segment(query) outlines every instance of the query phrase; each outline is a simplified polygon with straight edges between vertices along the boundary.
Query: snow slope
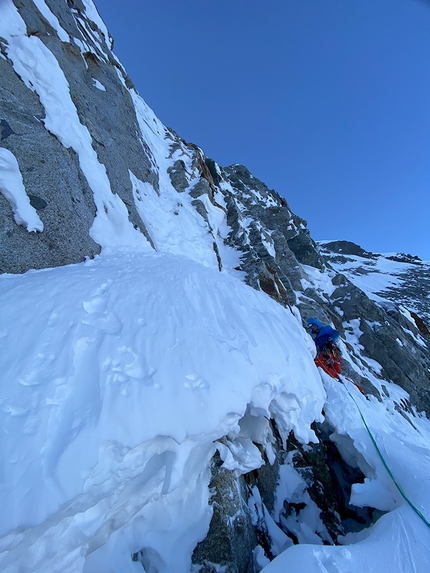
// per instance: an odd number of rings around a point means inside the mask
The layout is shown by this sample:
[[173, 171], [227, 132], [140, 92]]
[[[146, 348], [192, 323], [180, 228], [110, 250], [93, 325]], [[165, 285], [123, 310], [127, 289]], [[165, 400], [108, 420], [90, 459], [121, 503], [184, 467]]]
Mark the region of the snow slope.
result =
[[[430, 428], [428, 420], [417, 415], [411, 422], [400, 415], [394, 406], [408, 395], [393, 384], [381, 403], [373, 396], [366, 400], [347, 380], [344, 386], [314, 369], [312, 342], [293, 313], [233, 277], [180, 256], [126, 250], [77, 265], [0, 277], [2, 372], [0, 417], [3, 434], [0, 472], [1, 518], [0, 565], [3, 572], [113, 572], [142, 571], [142, 565], [129, 557], [143, 548], [159, 572], [189, 572], [192, 549], [206, 534], [212, 512], [208, 504], [209, 462], [217, 447], [228, 468], [243, 474], [264, 463], [254, 443], [260, 443], [270, 453], [272, 437], [265, 418], [274, 418], [285, 439], [291, 429], [304, 444], [315, 439], [309, 424], [322, 418], [321, 407], [333, 429], [332, 437], [346, 461], [367, 475], [366, 483], [353, 486], [352, 503], [390, 511], [369, 531], [345, 539], [343, 547], [304, 545], [289, 548], [267, 567], [267, 571], [296, 570], [341, 572], [370, 571], [427, 571], [430, 563], [430, 530], [400, 494], [378, 456], [354, 402], [358, 404], [391, 471], [413, 504], [425, 515], [430, 516], [430, 495], [428, 491]], [[283, 497], [293, 501], [301, 478], [288, 466], [283, 473]], [[227, 445], [215, 441], [228, 435]]]
[[[182, 257], [125, 251], [73, 266], [0, 277], [1, 332], [2, 354], [1, 426], [3, 430], [1, 465], [1, 496], [2, 502], [0, 564], [2, 572], [36, 571], [137, 571], [129, 556], [146, 546], [158, 554], [164, 564], [160, 571], [188, 571], [193, 547], [206, 533], [210, 517], [208, 503], [208, 463], [215, 450], [215, 440], [230, 433], [232, 444], [240, 430], [238, 421], [246, 415], [252, 423], [265, 416], [275, 418], [286, 437], [291, 428], [304, 443], [315, 438], [309, 424], [320, 417], [325, 394], [312, 361], [310, 340], [294, 315], [262, 293], [253, 290], [236, 279]], [[249, 450], [257, 467], [263, 461], [248, 437], [231, 448], [239, 471]], [[270, 449], [270, 433], [260, 439]]]

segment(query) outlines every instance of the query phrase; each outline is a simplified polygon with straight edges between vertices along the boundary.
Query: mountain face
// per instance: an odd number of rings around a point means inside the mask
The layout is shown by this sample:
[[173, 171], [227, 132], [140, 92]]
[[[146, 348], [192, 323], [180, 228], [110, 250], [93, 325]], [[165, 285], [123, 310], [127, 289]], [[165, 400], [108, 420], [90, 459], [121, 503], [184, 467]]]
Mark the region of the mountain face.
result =
[[[401, 473], [419, 451], [424, 469], [430, 456], [424, 439], [430, 408], [430, 363], [429, 264], [407, 254], [372, 254], [347, 241], [313, 242], [304, 220], [292, 213], [286, 201], [240, 165], [221, 167], [200, 149], [163, 125], [136, 92], [124, 68], [112, 52], [113, 42], [91, 0], [0, 0], [0, 291], [4, 320], [0, 336], [6, 343], [2, 408], [13, 448], [2, 469], [2, 493], [14, 518], [2, 524], [2, 571], [46, 571], [247, 572], [272, 570], [285, 553], [285, 566], [307, 566], [309, 570], [339, 571], [348, 550], [350, 571], [359, 571], [363, 556], [352, 549], [390, 518], [405, 519], [402, 498], [384, 471], [358, 416], [353, 419], [351, 393], [367, 413], [393, 464], [399, 461], [392, 452], [411, 444]], [[313, 343], [301, 328], [312, 315], [341, 332], [345, 386], [317, 371], [312, 363]], [[212, 390], [212, 401], [195, 403], [174, 385], [191, 354], [200, 367], [183, 373], [188, 393]], [[413, 547], [408, 564], [423, 572], [428, 553]], [[17, 471], [40, 453], [41, 474]], [[127, 408], [118, 405], [131, 390], [148, 392], [145, 403], [128, 398]], [[309, 562], [305, 547], [320, 547], [318, 566]], [[152, 423], [140, 428], [139, 408]], [[98, 447], [103, 453], [96, 465], [91, 457]], [[164, 471], [159, 489], [150, 485]], [[30, 484], [40, 484], [39, 501]], [[341, 550], [327, 556], [323, 546]], [[100, 286], [92, 290], [93, 277], [100, 277]], [[132, 426], [129, 433], [111, 429]], [[18, 464], [16, 476], [7, 464]]]
[[411, 314], [413, 321], [424, 336], [429, 336], [430, 311], [428, 303], [428, 294], [430, 287], [430, 266], [428, 262], [422, 261], [418, 257], [403, 253], [381, 254], [368, 253], [355, 244], [345, 241], [320, 243], [321, 251], [334, 269], [344, 274], [357, 286], [366, 292], [370, 298], [388, 310], [401, 306]]

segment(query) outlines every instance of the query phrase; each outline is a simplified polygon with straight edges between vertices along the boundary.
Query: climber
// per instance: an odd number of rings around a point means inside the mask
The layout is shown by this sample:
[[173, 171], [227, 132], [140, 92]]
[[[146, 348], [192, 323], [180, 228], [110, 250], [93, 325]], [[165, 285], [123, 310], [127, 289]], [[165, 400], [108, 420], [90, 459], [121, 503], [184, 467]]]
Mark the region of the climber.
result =
[[328, 326], [323, 326], [320, 321], [315, 318], [310, 318], [307, 323], [312, 335], [314, 335], [314, 341], [318, 350], [321, 351], [325, 349], [327, 343], [334, 342], [340, 337], [340, 333], [332, 327]]
[[340, 364], [342, 359], [340, 350], [334, 342], [340, 337], [340, 333], [329, 325], [324, 326], [315, 318], [310, 318], [307, 323], [309, 329], [314, 339], [318, 354], [315, 360], [316, 365], [320, 367], [331, 376], [337, 378], [340, 373], [341, 375], [341, 368]]

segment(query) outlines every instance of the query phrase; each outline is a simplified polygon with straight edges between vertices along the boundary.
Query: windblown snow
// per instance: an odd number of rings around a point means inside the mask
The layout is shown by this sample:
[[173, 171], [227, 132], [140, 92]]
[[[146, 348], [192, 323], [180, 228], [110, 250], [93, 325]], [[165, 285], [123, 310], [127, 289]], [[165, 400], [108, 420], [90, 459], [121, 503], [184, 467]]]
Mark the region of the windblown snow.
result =
[[[263, 460], [247, 435], [241, 437], [239, 421], [247, 416], [249, 431], [261, 427], [260, 419], [275, 417], [286, 437], [291, 429], [304, 442], [315, 439], [309, 424], [320, 418], [325, 394], [311, 356], [309, 340], [294, 315], [265, 296], [224, 273], [204, 267], [184, 257], [124, 251], [78, 265], [1, 277], [2, 343], [1, 370], [3, 374], [1, 412], [3, 433], [1, 477], [2, 514], [1, 571], [104, 571], [106, 555], [126, 552], [130, 555], [147, 545], [161, 555], [166, 564], [164, 571], [186, 571], [192, 549], [206, 533], [210, 516], [208, 505], [208, 464], [217, 446], [216, 440], [228, 434], [232, 438], [228, 463], [243, 472], [260, 466]], [[270, 449], [270, 433], [261, 431], [252, 438]]]

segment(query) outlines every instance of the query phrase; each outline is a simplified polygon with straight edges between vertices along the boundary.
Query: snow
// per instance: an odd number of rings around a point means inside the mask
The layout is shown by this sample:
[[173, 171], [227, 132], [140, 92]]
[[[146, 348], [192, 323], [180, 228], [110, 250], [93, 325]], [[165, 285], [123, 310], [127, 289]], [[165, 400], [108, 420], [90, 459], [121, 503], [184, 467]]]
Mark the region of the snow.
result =
[[392, 572], [399, 573], [413, 572], [418, 573], [425, 573], [429, 570], [430, 562], [428, 546], [429, 533], [427, 528], [405, 508], [389, 514], [382, 517], [373, 528], [372, 535], [365, 539], [347, 547], [331, 546], [297, 545], [287, 550], [264, 568], [264, 573], [283, 573], [287, 571], [294, 573], [302, 571], [309, 573], [361, 573], [365, 572], [386, 573]]
[[95, 23], [97, 27], [102, 33], [107, 46], [108, 46], [111, 50], [113, 46], [110, 37], [109, 33], [92, 0], [82, 0], [85, 7], [85, 13], [88, 19]]
[[184, 254], [196, 261], [208, 266], [217, 268], [218, 264], [213, 246], [213, 240], [209, 238], [207, 225], [191, 204], [192, 198], [187, 194], [179, 195], [167, 181], [163, 182], [160, 193], [157, 193], [153, 186], [148, 182], [142, 182], [130, 171], [130, 177], [133, 189], [133, 195], [138, 212], [147, 229], [156, 250], [179, 255]]
[[[239, 475], [261, 466], [262, 459], [256, 443], [271, 453], [273, 438], [267, 418], [274, 418], [285, 440], [291, 429], [303, 444], [315, 440], [310, 423], [321, 419], [321, 407], [333, 431], [331, 436], [345, 460], [365, 473], [365, 483], [353, 485], [351, 504], [376, 507], [389, 512], [369, 530], [340, 539], [344, 546], [322, 546], [320, 540], [329, 538], [304, 482], [292, 465], [292, 453], [281, 467], [273, 517], [268, 512], [254, 488], [249, 509], [265, 517], [276, 559], [268, 565], [261, 548], [254, 551], [256, 563], [270, 573], [287, 570], [328, 571], [370, 571], [374, 561], [383, 570], [425, 572], [430, 563], [429, 528], [408, 505], [384, 467], [365, 428], [356, 401], [393, 475], [407, 496], [424, 515], [430, 515], [428, 484], [430, 429], [428, 419], [417, 416], [412, 424], [397, 412], [394, 406], [408, 394], [388, 382], [389, 395], [367, 399], [348, 381], [343, 385], [316, 370], [313, 364], [310, 338], [300, 325], [296, 315], [228, 274], [178, 255], [126, 249], [76, 265], [0, 277], [1, 341], [4, 350], [0, 358], [2, 377], [0, 421], [3, 430], [0, 493], [3, 511], [0, 520], [0, 567], [5, 573], [28, 572], [116, 573], [141, 571], [141, 565], [130, 559], [134, 553], [161, 573], [189, 571], [192, 549], [205, 536], [212, 515], [209, 503], [209, 461], [218, 448], [226, 467]], [[294, 503], [306, 501], [306, 509], [284, 523], [303, 544], [293, 547], [278, 525], [284, 500]], [[358, 345], [359, 327], [353, 322], [351, 344]], [[396, 559], [407, 568], [399, 570]]]
[[406, 319], [413, 325], [412, 330], [406, 328], [405, 333], [413, 339], [415, 343], [424, 348], [428, 348], [428, 343], [425, 338], [419, 334], [416, 321], [411, 314], [411, 311], [426, 323], [430, 318], [428, 307], [421, 296], [429, 286], [430, 262], [421, 261], [409, 255], [395, 253], [373, 254], [371, 258], [352, 255], [340, 255], [324, 250], [323, 255], [328, 257], [331, 267], [342, 273], [371, 299], [384, 308], [392, 308], [396, 306]]
[[354, 400], [358, 405], [391, 472], [409, 500], [428, 518], [430, 514], [430, 495], [428, 489], [428, 472], [430, 465], [430, 454], [429, 450], [430, 428], [426, 418], [415, 417], [413, 421], [414, 427], [402, 416], [396, 415], [391, 398], [385, 397], [382, 404], [374, 398], [367, 399], [351, 384], [345, 381], [345, 387], [322, 373], [328, 396], [325, 411], [330, 424], [336, 429], [331, 438], [338, 446], [343, 456], [350, 464], [358, 466], [367, 476], [364, 484], [355, 484], [350, 502], [361, 507], [367, 505], [391, 512], [381, 518], [373, 527], [358, 534], [350, 534], [342, 541], [346, 545], [333, 547], [309, 545], [299, 545], [287, 550], [263, 570], [269, 572], [305, 570], [310, 573], [325, 571], [357, 573], [364, 571], [385, 571], [426, 573], [430, 567], [429, 527], [414, 511], [402, 496], [386, 470], [366, 430]]
[[24, 21], [19, 14], [17, 9], [12, 1], [13, 0], [3, 0], [0, 4], [0, 37], [1, 37], [9, 41], [12, 35], [25, 35], [27, 27]]
[[271, 551], [272, 555], [278, 555], [288, 547], [292, 546], [292, 540], [282, 531], [268, 511], [263, 502], [259, 490], [255, 485], [251, 489], [251, 494], [248, 500], [248, 505], [251, 515], [252, 523], [256, 526], [261, 519], [266, 523], [270, 538], [271, 544]]
[[363, 333], [360, 328], [360, 319], [358, 318], [352, 320], [348, 322], [344, 322], [343, 325], [345, 332], [345, 338], [347, 342], [359, 350], [363, 349], [362, 345], [359, 342], [360, 338]]
[[93, 78], [93, 82], [94, 86], [95, 87], [101, 91], [106, 91], [106, 89], [104, 85], [96, 79]]
[[344, 273], [355, 285], [366, 293], [372, 300], [381, 301], [380, 293], [382, 293], [391, 287], [397, 287], [402, 283], [402, 279], [398, 276], [415, 267], [415, 265], [391, 260], [387, 258], [390, 254], [380, 255], [375, 255], [376, 259], [370, 259], [354, 255], [343, 255], [346, 259], [341, 262], [338, 261], [335, 254], [330, 253], [330, 265], [339, 272]]
[[242, 474], [247, 473], [262, 466], [264, 462], [258, 448], [252, 442], [249, 438], [237, 437], [233, 441], [229, 440], [226, 445], [221, 443], [217, 446], [223, 463], [224, 468], [232, 471], [236, 477]]
[[[200, 179], [200, 175], [192, 165], [193, 157], [190, 151], [184, 148], [171, 155], [171, 142], [166, 129], [152, 111], [134, 89], [128, 89], [134, 103], [141, 134], [141, 140], [146, 149], [149, 148], [154, 168], [158, 172], [159, 182], [159, 190], [155, 189], [151, 183], [140, 181], [131, 171], [129, 172], [136, 208], [151, 238], [152, 243], [157, 251], [185, 255], [195, 261], [213, 268], [219, 268], [219, 261], [214, 246], [214, 242], [223, 263], [223, 269], [239, 277], [240, 273], [234, 270], [240, 263], [240, 254], [224, 243], [223, 237], [227, 236], [230, 229], [227, 225], [222, 196], [218, 194], [212, 202], [207, 195], [200, 196], [199, 201], [203, 204], [207, 217], [207, 221], [198, 213], [193, 204], [193, 198], [186, 192], [179, 194], [172, 185], [168, 171], [179, 157], [184, 162], [187, 172], [191, 175], [190, 188]], [[122, 74], [117, 73], [126, 90], [127, 89]]]
[[424, 338], [422, 336], [418, 336], [416, 335], [410, 330], [404, 327], [402, 327], [403, 331], [411, 337], [415, 342], [417, 344], [423, 348], [427, 348], [427, 345]]
[[276, 258], [276, 251], [272, 240], [268, 241], [266, 237], [262, 232], [261, 237], [261, 239], [264, 246], [269, 254], [274, 258]]
[[257, 571], [261, 571], [262, 568], [270, 563], [269, 559], [265, 556], [265, 554], [264, 550], [261, 545], [257, 545], [254, 550], [253, 553], [254, 557], [254, 561], [256, 568]]
[[37, 7], [44, 17], [56, 32], [58, 36], [62, 42], [69, 42], [69, 36], [67, 32], [61, 26], [59, 22], [57, 17], [55, 16], [47, 5], [45, 0], [33, 0]]
[[[97, 29], [93, 31], [93, 24], [90, 25], [87, 19], [83, 17], [79, 12], [72, 8], [72, 11], [76, 20], [79, 24], [79, 28], [82, 28], [83, 32], [82, 37], [87, 39], [87, 41], [82, 42], [85, 50], [93, 54], [97, 59], [108, 63], [109, 57], [103, 47], [103, 43], [104, 39]], [[86, 55], [82, 53], [83, 59]]]
[[301, 267], [306, 272], [307, 279], [301, 279], [303, 290], [306, 290], [306, 288], [313, 288], [323, 295], [331, 296], [337, 287], [332, 283], [332, 279], [334, 274], [326, 270], [323, 272], [317, 268], [302, 264]]
[[193, 547], [206, 533], [211, 515], [208, 503], [209, 461], [217, 447], [216, 440], [229, 434], [229, 451], [239, 464], [254, 468], [257, 450], [248, 436], [272, 443], [263, 416], [276, 418], [287, 435], [291, 429], [302, 442], [316, 439], [310, 427], [313, 420], [320, 420], [325, 394], [306, 342], [307, 336], [292, 313], [231, 276], [181, 256], [125, 250], [77, 265], [0, 277], [0, 301], [2, 321], [2, 385], [0, 415], [3, 431], [0, 493], [2, 501], [0, 563], [3, 572], [17, 571], [133, 571], [133, 563], [124, 564], [125, 558], [145, 547], [164, 561], [160, 571], [187, 571]]
[[[425, 339], [421, 335], [417, 335], [409, 329], [402, 327], [405, 333], [409, 335], [415, 342], [415, 343], [424, 348], [428, 348]], [[409, 310], [400, 305], [399, 309], [402, 315], [416, 328], [416, 323]]]
[[273, 197], [271, 197], [268, 193], [266, 197], [263, 197], [261, 193], [255, 189], [248, 189], [250, 193], [250, 196], [256, 197], [258, 201], [253, 201], [252, 204], [257, 204], [257, 202], [261, 204], [266, 208], [275, 207], [277, 206], [277, 204]]
[[29, 198], [26, 193], [18, 163], [15, 157], [10, 151], [5, 148], [0, 147], [0, 191], [10, 204], [14, 214], [14, 219], [17, 224], [25, 227], [29, 232], [36, 231], [43, 231], [43, 224], [38, 215], [36, 210], [31, 206]]

